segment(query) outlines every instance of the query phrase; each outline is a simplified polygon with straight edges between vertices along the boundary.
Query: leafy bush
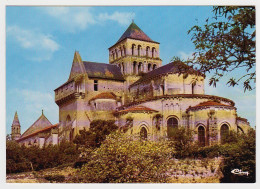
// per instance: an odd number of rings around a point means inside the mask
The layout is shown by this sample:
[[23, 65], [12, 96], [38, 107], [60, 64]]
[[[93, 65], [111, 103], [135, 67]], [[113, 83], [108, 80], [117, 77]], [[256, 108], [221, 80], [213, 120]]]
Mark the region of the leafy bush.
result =
[[73, 144], [66, 142], [61, 142], [60, 145], [50, 145], [45, 147], [41, 149], [35, 146], [27, 148], [23, 146], [19, 146], [16, 142], [12, 141], [7, 141], [6, 146], [6, 173], [13, 173], [29, 171], [34, 170], [39, 170], [47, 168], [55, 167], [63, 164], [72, 163], [78, 158], [79, 152]]
[[101, 146], [91, 153], [88, 157], [88, 162], [84, 165], [77, 175], [77, 177], [81, 178], [83, 182], [92, 183], [125, 183], [129, 182], [133, 183], [140, 182], [167, 182], [168, 179], [167, 170], [171, 156], [171, 149], [168, 145], [167, 141], [162, 142], [142, 141], [133, 141], [129, 139], [121, 133], [117, 132], [107, 136], [107, 139], [103, 142]]
[[[222, 167], [222, 171], [224, 175], [223, 180], [222, 178], [221, 182], [231, 182], [250, 183], [254, 183], [256, 178], [256, 165], [255, 152], [256, 148], [255, 137], [255, 130], [251, 129], [247, 135], [244, 135], [244, 134], [240, 136], [240, 140], [236, 143], [230, 144], [226, 144], [225, 147], [225, 151], [221, 153], [224, 157], [224, 164]], [[241, 176], [232, 174], [230, 171], [234, 169], [240, 169], [244, 172], [248, 172], [250, 174], [247, 176], [243, 175]]]
[[193, 134], [191, 130], [188, 130], [183, 127], [179, 127], [181, 128], [175, 128], [171, 130], [170, 138], [169, 138], [172, 142], [172, 146], [174, 149], [174, 156], [177, 158], [184, 158], [189, 156], [197, 145], [193, 143]]
[[85, 129], [80, 131], [80, 135], [77, 135], [73, 141], [75, 144], [79, 145], [83, 145], [87, 147], [90, 147], [95, 148], [100, 146], [102, 142], [103, 141], [105, 140], [107, 135], [108, 135], [112, 132], [118, 129], [118, 127], [119, 126], [115, 125], [114, 121], [108, 120], [95, 120], [90, 123], [90, 128], [87, 132]]

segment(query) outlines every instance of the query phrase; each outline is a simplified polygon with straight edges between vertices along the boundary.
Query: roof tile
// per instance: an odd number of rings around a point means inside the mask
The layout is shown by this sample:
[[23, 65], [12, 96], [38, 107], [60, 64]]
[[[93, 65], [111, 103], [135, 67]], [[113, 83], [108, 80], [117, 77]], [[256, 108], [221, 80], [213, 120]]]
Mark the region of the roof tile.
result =
[[89, 78], [96, 78], [109, 79], [113, 80], [124, 81], [124, 78], [119, 67], [118, 66], [104, 63], [91, 62], [87, 61], [83, 61], [84, 66]]

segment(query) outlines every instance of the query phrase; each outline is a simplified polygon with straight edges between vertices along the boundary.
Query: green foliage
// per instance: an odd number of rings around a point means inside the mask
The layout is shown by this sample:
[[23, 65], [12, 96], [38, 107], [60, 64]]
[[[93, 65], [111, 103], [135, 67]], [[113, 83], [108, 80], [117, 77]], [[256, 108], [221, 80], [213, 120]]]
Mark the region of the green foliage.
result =
[[52, 183], [53, 182], [58, 182], [58, 183], [66, 181], [65, 180], [65, 176], [63, 175], [46, 175], [44, 178]]
[[87, 147], [90, 147], [95, 148], [100, 146], [102, 142], [103, 141], [105, 140], [107, 135], [108, 135], [112, 132], [118, 129], [117, 125], [115, 125], [114, 121], [108, 120], [109, 121], [103, 120], [95, 120], [90, 123], [90, 128], [87, 132], [85, 129], [80, 131], [80, 135], [77, 135], [73, 141], [75, 144], [79, 145], [83, 145]]
[[[189, 155], [190, 157], [195, 158], [211, 158], [218, 157], [222, 156], [224, 161], [222, 167], [221, 165], [221, 170], [224, 176], [221, 180], [221, 182], [231, 182], [235, 183], [240, 182], [244, 183], [251, 182], [255, 182], [255, 132], [252, 128], [248, 134], [243, 134], [239, 135], [231, 132], [229, 136], [228, 136], [224, 145], [218, 145], [202, 147], [197, 149], [193, 149]], [[234, 169], [241, 169], [243, 172], [246, 171], [250, 172], [248, 176], [241, 176], [232, 174], [231, 171]]]
[[[225, 145], [226, 149], [222, 154], [224, 157], [224, 164], [222, 168], [222, 171], [224, 175], [224, 178], [220, 181], [225, 182], [235, 182], [250, 183], [254, 183], [256, 178], [256, 159], [255, 155], [256, 151], [255, 130], [251, 129], [247, 135], [242, 134], [239, 138], [241, 139], [236, 143], [227, 144]], [[242, 176], [232, 174], [230, 171], [234, 169], [240, 169], [244, 172], [248, 171], [249, 175], [247, 176], [244, 175]]]
[[174, 156], [177, 158], [184, 158], [190, 155], [191, 151], [198, 145], [193, 144], [193, 132], [190, 130], [188, 130], [183, 127], [178, 127], [180, 128], [175, 128], [169, 131], [169, 136], [172, 136], [168, 139], [171, 141], [172, 141], [172, 145], [174, 148]]
[[79, 156], [79, 152], [74, 145], [68, 142], [61, 142], [60, 145], [53, 145], [55, 146], [50, 145], [45, 147], [41, 149], [35, 146], [29, 147], [27, 148], [23, 146], [19, 146], [16, 142], [12, 141], [7, 141], [6, 146], [6, 173], [13, 173], [29, 171], [38, 170], [54, 167], [65, 164], [69, 163], [73, 163], [78, 156]]
[[[212, 8], [214, 15], [212, 19], [207, 19], [203, 27], [196, 25], [191, 28], [187, 33], [192, 34], [192, 41], [194, 44], [196, 49], [192, 59], [186, 61], [203, 73], [214, 72], [209, 84], [215, 86], [218, 81], [226, 74], [235, 70], [240, 71], [240, 73], [245, 73], [238, 76], [238, 78], [230, 77], [227, 83], [230, 86], [238, 85], [240, 81], [243, 81], [244, 91], [248, 90], [252, 90], [256, 80], [255, 63], [256, 65], [255, 56], [256, 51], [255, 46], [255, 7], [245, 6], [247, 7], [237, 6], [217, 6]], [[232, 75], [230, 74], [226, 76]]]
[[169, 148], [167, 141], [162, 142], [140, 141], [133, 141], [129, 139], [125, 136], [118, 132], [119, 133], [114, 133], [108, 136], [101, 146], [91, 153], [91, 154], [88, 158], [88, 162], [85, 164], [77, 175], [77, 177], [81, 178], [81, 182], [94, 183], [124, 183], [153, 182], [167, 182], [168, 176], [166, 173], [167, 172], [169, 159], [171, 158], [171, 148]]

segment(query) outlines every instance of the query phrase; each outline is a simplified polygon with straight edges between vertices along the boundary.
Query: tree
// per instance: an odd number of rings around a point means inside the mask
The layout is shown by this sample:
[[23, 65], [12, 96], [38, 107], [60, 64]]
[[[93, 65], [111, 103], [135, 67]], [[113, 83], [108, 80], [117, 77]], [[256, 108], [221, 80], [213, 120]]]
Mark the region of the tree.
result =
[[170, 175], [168, 173], [169, 166], [169, 162], [172, 156], [171, 153], [172, 153], [167, 141], [161, 142], [148, 141], [132, 140], [126, 136], [123, 132], [118, 131], [117, 133], [113, 133], [107, 136], [106, 140], [102, 144], [99, 148], [97, 148], [88, 156], [88, 160], [86, 164], [80, 169], [76, 176], [79, 182], [94, 183], [138, 183], [163, 182], [167, 182]]
[[192, 58], [187, 61], [188, 65], [193, 65], [195, 69], [197, 69], [206, 74], [208, 72], [214, 74], [210, 79], [209, 84], [215, 86], [221, 77], [233, 71], [240, 71], [240, 73], [246, 73], [235, 77], [228, 76], [229, 81], [226, 83], [230, 86], [238, 85], [241, 82], [243, 82], [244, 91], [253, 89], [256, 81], [255, 60], [255, 44], [256, 40], [255, 35], [255, 7], [249, 6], [244, 7], [238, 6], [214, 6], [213, 11], [214, 15], [211, 22], [209, 17], [203, 27], [196, 25], [191, 28], [187, 33], [192, 35], [192, 41], [195, 46], [195, 51]]
[[190, 130], [183, 127], [179, 127], [181, 128], [174, 128], [168, 132], [170, 132], [169, 136], [170, 134], [169, 140], [173, 143], [171, 143], [174, 149], [174, 156], [177, 158], [184, 158], [190, 155], [190, 154], [193, 149], [198, 144], [193, 144], [193, 132]]
[[98, 147], [101, 145], [102, 141], [104, 141], [105, 140], [107, 135], [108, 135], [112, 132], [118, 129], [117, 125], [115, 125], [114, 121], [108, 120], [109, 121], [103, 120], [95, 120], [90, 123], [90, 128], [87, 132], [85, 129], [81, 131], [80, 130], [80, 135], [77, 135], [73, 141], [75, 144], [80, 145], [84, 145], [88, 147], [94, 147], [92, 148]]

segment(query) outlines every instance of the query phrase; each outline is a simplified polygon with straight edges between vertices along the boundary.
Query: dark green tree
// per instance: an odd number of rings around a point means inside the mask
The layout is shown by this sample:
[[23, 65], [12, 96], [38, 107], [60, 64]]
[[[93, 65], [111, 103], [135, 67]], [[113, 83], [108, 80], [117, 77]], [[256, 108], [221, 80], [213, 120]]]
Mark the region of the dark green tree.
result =
[[[214, 16], [210, 19], [208, 18], [204, 26], [195, 25], [187, 32], [192, 35], [192, 41], [195, 46], [195, 51], [192, 58], [187, 61], [189, 65], [193, 65], [194, 68], [204, 73], [214, 73], [210, 80], [209, 84], [215, 86], [218, 81], [226, 74], [229, 80], [227, 83], [230, 86], [238, 85], [241, 81], [243, 83], [244, 91], [254, 89], [256, 80], [255, 61], [255, 55], [256, 51], [255, 46], [256, 39], [255, 37], [256, 33], [255, 28], [255, 7], [251, 6], [215, 6], [213, 9]], [[229, 73], [236, 70], [246, 74], [242, 74], [235, 77], [231, 76]]]
[[112, 132], [118, 129], [117, 125], [115, 125], [114, 121], [108, 120], [95, 120], [91, 122], [89, 130], [87, 132], [85, 129], [80, 131], [80, 134], [76, 136], [73, 142], [78, 145], [83, 145], [87, 147], [90, 147], [95, 148], [100, 146], [102, 142], [106, 139], [106, 136], [110, 134]]

